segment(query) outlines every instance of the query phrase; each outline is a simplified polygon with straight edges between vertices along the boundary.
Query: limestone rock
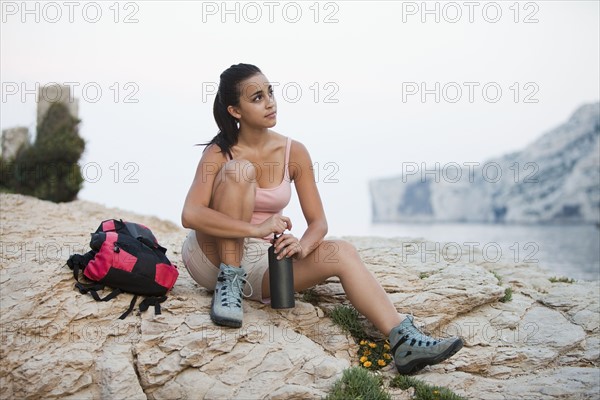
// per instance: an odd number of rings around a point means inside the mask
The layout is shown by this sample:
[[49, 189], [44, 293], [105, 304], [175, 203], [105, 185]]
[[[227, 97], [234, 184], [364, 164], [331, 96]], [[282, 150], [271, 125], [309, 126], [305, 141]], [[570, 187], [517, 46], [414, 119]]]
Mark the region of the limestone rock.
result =
[[21, 149], [30, 145], [29, 132], [28, 127], [12, 127], [14, 128], [3, 129], [0, 141], [0, 156], [6, 161], [10, 161], [14, 160], [16, 156]]
[[[300, 399], [324, 397], [345, 368], [358, 364], [356, 343], [327, 317], [327, 311], [347, 301], [339, 280], [333, 278], [314, 288], [319, 305], [311, 305], [298, 296], [294, 310], [273, 310], [267, 305], [249, 301], [244, 302], [245, 320], [242, 329], [215, 327], [208, 315], [212, 294], [196, 285], [183, 267], [180, 251], [186, 232], [171, 223], [83, 201], [56, 204], [18, 195], [0, 194], [0, 322], [2, 330], [0, 353], [0, 398], [133, 399], [200, 399], [247, 398]], [[469, 398], [509, 399], [568, 398], [595, 398], [600, 388], [598, 365], [600, 361], [599, 290], [597, 282], [551, 283], [539, 268], [521, 265], [490, 265], [483, 262], [450, 263], [403, 258], [405, 239], [348, 238], [357, 248], [368, 267], [382, 283], [401, 313], [414, 313], [416, 323], [435, 336], [461, 335], [465, 342], [464, 349], [448, 361], [425, 369], [415, 377], [433, 384], [445, 386]], [[180, 278], [164, 304], [162, 315], [133, 314], [123, 321], [116, 319], [128, 306], [131, 296], [123, 295], [108, 303], [99, 303], [73, 290], [73, 278], [65, 263], [70, 254], [88, 251], [89, 232], [94, 231], [101, 220], [116, 217], [143, 223], [152, 228], [171, 260], [180, 267]], [[504, 304], [498, 301], [508, 286], [513, 287], [513, 300]], [[411, 391], [389, 390], [398, 398], [412, 398]], [[384, 377], [395, 377], [395, 369], [391, 366], [381, 372]], [[502, 284], [491, 271], [500, 271]], [[428, 243], [423, 239], [408, 239], [413, 242]], [[374, 333], [373, 327], [365, 321], [365, 327]]]

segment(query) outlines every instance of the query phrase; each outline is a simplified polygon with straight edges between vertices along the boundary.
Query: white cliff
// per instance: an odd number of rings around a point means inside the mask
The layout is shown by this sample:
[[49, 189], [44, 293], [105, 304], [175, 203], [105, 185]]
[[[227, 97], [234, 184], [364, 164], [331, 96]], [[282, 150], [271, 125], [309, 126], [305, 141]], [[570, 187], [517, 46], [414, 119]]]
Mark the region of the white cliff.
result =
[[478, 163], [463, 164], [453, 163], [442, 165], [409, 165], [402, 176], [370, 181], [373, 222], [415, 221], [464, 222], [519, 222], [523, 223], [570, 222], [600, 223], [600, 102], [582, 106], [563, 124], [545, 134], [521, 151]]

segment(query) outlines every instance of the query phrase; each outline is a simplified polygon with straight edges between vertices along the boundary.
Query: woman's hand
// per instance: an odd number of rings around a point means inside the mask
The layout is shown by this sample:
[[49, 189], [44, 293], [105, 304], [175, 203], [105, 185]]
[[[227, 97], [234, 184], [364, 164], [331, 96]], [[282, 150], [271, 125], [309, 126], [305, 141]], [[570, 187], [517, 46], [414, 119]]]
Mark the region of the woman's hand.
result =
[[277, 214], [275, 214], [270, 217], [260, 224], [256, 225], [256, 232], [254, 237], [261, 238], [268, 236], [274, 233], [277, 234], [281, 234], [287, 229], [292, 229], [292, 224], [290, 218]]
[[277, 255], [277, 259], [279, 260], [285, 257], [292, 257], [296, 259], [301, 259], [306, 256], [301, 245], [299, 241], [296, 237], [291, 234], [283, 234], [274, 241], [275, 248], [275, 252]]

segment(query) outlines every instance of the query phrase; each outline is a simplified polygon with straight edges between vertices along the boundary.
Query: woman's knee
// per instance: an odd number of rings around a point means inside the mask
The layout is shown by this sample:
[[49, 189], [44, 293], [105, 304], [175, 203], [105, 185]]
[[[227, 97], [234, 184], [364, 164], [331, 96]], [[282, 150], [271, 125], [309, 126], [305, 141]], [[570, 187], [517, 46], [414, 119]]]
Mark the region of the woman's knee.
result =
[[219, 173], [215, 182], [213, 192], [214, 193], [225, 188], [232, 189], [232, 188], [244, 191], [249, 190], [256, 191], [256, 167], [250, 161], [244, 160], [231, 160], [224, 164]]
[[244, 159], [238, 160], [231, 160], [224, 164], [221, 171], [222, 173], [222, 178], [237, 183], [256, 183], [256, 174], [257, 174], [255, 165], [251, 162]]
[[339, 266], [346, 267], [353, 264], [356, 261], [361, 259], [355, 246], [344, 240], [324, 240], [314, 252], [315, 261], [322, 264], [328, 264], [332, 266]]

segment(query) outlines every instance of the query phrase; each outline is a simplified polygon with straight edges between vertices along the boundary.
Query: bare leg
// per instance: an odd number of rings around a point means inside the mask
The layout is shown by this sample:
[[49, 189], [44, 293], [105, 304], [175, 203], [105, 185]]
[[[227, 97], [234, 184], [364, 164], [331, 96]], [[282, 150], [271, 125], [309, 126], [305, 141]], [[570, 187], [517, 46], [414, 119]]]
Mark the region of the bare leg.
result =
[[[354, 246], [344, 241], [324, 241], [312, 254], [294, 263], [294, 282], [295, 290], [300, 291], [315, 285], [332, 276], [339, 277], [347, 297], [355, 308], [370, 321], [389, 339], [395, 366], [399, 373], [404, 374], [414, 373], [428, 365], [434, 365], [451, 357], [463, 347], [461, 338], [436, 339], [422, 333], [414, 324], [412, 319], [398, 313], [393, 304], [379, 283], [364, 264]], [[268, 296], [268, 272], [263, 280], [263, 297]]]
[[[294, 262], [294, 285], [296, 291], [301, 291], [320, 283], [333, 276], [339, 277], [347, 297], [355, 308], [378, 328], [384, 335], [388, 336], [392, 328], [400, 324], [403, 316], [398, 313], [388, 296], [371, 272], [366, 268], [354, 246], [346, 241], [324, 241], [314, 252], [304, 259]], [[263, 297], [269, 297], [268, 271], [263, 279]]]
[[[250, 221], [252, 216], [255, 202], [256, 184], [255, 168], [250, 162], [243, 160], [233, 160], [226, 163], [219, 172], [214, 184], [210, 207], [215, 210], [239, 220]], [[218, 266], [222, 263], [239, 268], [243, 254], [243, 244], [244, 238], [219, 238], [207, 235], [197, 231], [196, 235], [200, 246], [208, 258], [214, 265]]]

